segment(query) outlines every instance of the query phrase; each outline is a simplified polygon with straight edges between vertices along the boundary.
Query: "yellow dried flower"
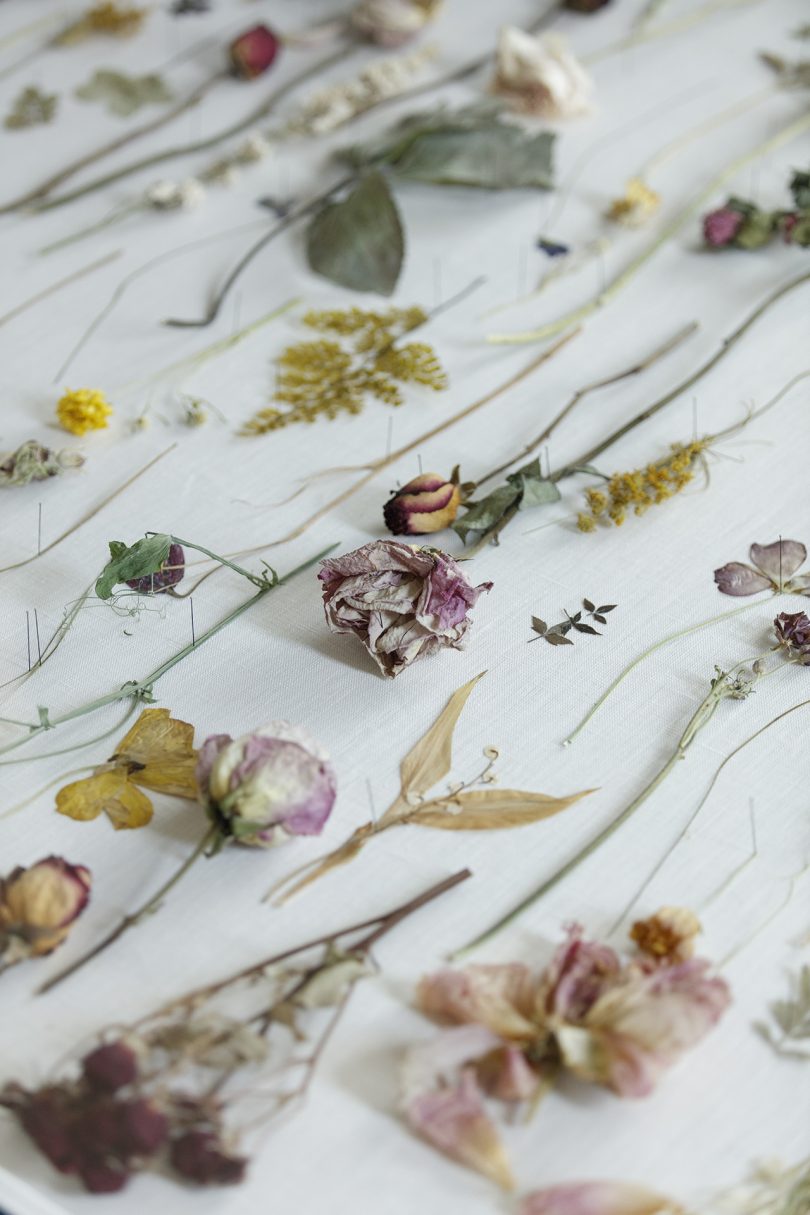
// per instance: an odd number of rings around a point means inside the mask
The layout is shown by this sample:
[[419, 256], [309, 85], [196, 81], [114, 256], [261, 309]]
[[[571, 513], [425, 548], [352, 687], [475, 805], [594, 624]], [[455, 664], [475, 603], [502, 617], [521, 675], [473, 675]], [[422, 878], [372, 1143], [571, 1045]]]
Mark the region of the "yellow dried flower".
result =
[[54, 42], [59, 45], [69, 45], [97, 34], [125, 37], [133, 35], [140, 29], [147, 15], [147, 9], [122, 5], [115, 0], [101, 0], [89, 8], [79, 19], [72, 23], [58, 35]]
[[424, 324], [428, 318], [422, 308], [390, 309], [383, 312], [367, 311], [355, 307], [347, 310], [310, 311], [303, 318], [305, 325], [328, 336], [288, 347], [280, 357], [275, 397], [286, 409], [271, 407], [261, 410], [242, 427], [243, 435], [259, 435], [299, 422], [312, 422], [321, 417], [335, 418], [340, 413], [359, 414], [369, 396], [393, 406], [401, 405], [404, 400], [400, 384], [417, 383], [438, 392], [448, 386], [447, 377], [433, 348], [424, 342], [399, 343], [404, 335]]
[[651, 189], [639, 177], [632, 177], [627, 181], [624, 196], [613, 200], [607, 212], [607, 218], [614, 222], [630, 227], [638, 227], [644, 225], [659, 209], [661, 201], [660, 195]]
[[629, 509], [637, 516], [643, 515], [651, 506], [660, 504], [680, 492], [693, 480], [695, 463], [706, 449], [711, 440], [702, 438], [685, 445], [672, 445], [672, 453], [667, 459], [649, 464], [646, 468], [615, 474], [608, 481], [604, 491], [591, 488], [585, 491], [587, 510], [579, 514], [577, 524], [580, 531], [591, 532], [595, 530], [598, 521], [620, 526], [625, 522]]
[[89, 431], [106, 428], [108, 424], [107, 420], [114, 412], [102, 391], [93, 389], [80, 389], [75, 391], [67, 391], [58, 402], [56, 409], [58, 419], [64, 429], [75, 435], [83, 435]]

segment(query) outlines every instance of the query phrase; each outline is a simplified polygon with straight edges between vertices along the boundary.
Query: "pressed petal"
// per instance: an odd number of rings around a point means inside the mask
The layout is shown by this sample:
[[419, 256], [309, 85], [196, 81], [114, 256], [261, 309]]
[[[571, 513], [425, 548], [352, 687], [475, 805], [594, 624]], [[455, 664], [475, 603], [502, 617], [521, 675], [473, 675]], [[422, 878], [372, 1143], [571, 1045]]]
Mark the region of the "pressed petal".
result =
[[793, 540], [779, 540], [767, 545], [752, 544], [749, 553], [750, 558], [754, 565], [779, 588], [801, 567], [807, 557], [807, 549], [803, 543]]
[[527, 967], [519, 963], [502, 965], [485, 965], [473, 966], [459, 971], [447, 969], [424, 978], [418, 988], [417, 1001], [422, 1011], [438, 1019], [464, 1023], [484, 1025], [495, 1033], [511, 1039], [532, 1038], [538, 1029], [531, 1019], [535, 983]]
[[677, 1215], [681, 1208], [668, 1199], [642, 1186], [626, 1182], [610, 1181], [594, 1181], [553, 1186], [530, 1194], [522, 1201], [519, 1215]]
[[56, 796], [56, 808], [59, 813], [80, 821], [94, 820], [102, 811], [106, 813], [116, 830], [141, 828], [152, 819], [153, 808], [149, 799], [130, 780], [126, 771], [117, 769], [99, 773], [66, 786]]
[[731, 562], [719, 568], [714, 571], [714, 579], [721, 593], [738, 597], [752, 595], [771, 588], [772, 584], [770, 579], [747, 564], [736, 562]]

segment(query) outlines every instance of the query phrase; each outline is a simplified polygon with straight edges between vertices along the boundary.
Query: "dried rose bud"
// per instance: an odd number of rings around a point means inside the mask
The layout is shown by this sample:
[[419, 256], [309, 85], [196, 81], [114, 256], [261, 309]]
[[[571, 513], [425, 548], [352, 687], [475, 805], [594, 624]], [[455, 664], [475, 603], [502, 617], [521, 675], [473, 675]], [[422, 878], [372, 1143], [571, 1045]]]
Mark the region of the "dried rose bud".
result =
[[410, 481], [393, 495], [384, 506], [383, 513], [386, 526], [394, 535], [419, 535], [435, 533], [449, 527], [455, 519], [461, 501], [459, 486], [455, 479], [448, 480], [435, 473], [424, 473]]
[[592, 80], [559, 36], [548, 33], [535, 36], [508, 24], [501, 29], [496, 56], [496, 71], [492, 86], [493, 92], [502, 97], [517, 111], [531, 115], [557, 119], [575, 117], [588, 111], [593, 87]]
[[685, 961], [694, 955], [695, 940], [702, 930], [700, 922], [694, 914], [687, 909], [678, 907], [663, 907], [651, 917], [634, 923], [629, 935], [643, 953], [659, 961], [668, 963]]
[[247, 1163], [245, 1158], [232, 1155], [225, 1150], [219, 1138], [213, 1131], [190, 1131], [172, 1142], [170, 1153], [171, 1164], [181, 1175], [202, 1185], [238, 1184], [244, 1179]]
[[116, 1041], [98, 1047], [85, 1056], [82, 1062], [83, 1072], [86, 1081], [94, 1089], [106, 1092], [114, 1092], [123, 1087], [134, 1082], [138, 1074], [137, 1058], [133, 1050], [121, 1041]]
[[436, 16], [442, 0], [360, 0], [353, 11], [350, 18], [353, 28], [370, 42], [391, 49], [402, 46], [415, 37]]
[[96, 1194], [103, 1194], [120, 1192], [127, 1185], [131, 1175], [122, 1165], [110, 1164], [102, 1160], [95, 1160], [83, 1164], [79, 1170], [79, 1175], [87, 1191]]
[[266, 847], [285, 842], [291, 835], [319, 835], [331, 812], [336, 796], [336, 777], [327, 755], [305, 730], [277, 720], [257, 732], [233, 740], [229, 735], [214, 735], [205, 741], [199, 753], [197, 777], [201, 800], [213, 821], [219, 825], [225, 835], [243, 844]]
[[810, 619], [805, 612], [781, 613], [775, 618], [774, 625], [778, 642], [780, 646], [799, 658], [800, 663], [810, 663]]
[[28, 868], [19, 867], [0, 883], [0, 963], [7, 966], [27, 958], [45, 955], [57, 948], [67, 936], [71, 926], [84, 909], [89, 899], [91, 876], [87, 868], [72, 865], [60, 857], [50, 856]]
[[243, 79], [252, 79], [262, 74], [270, 68], [278, 55], [281, 45], [279, 37], [267, 26], [260, 23], [242, 33], [230, 45], [229, 52], [230, 60], [236, 74]]
[[745, 216], [740, 212], [730, 207], [726, 206], [705, 214], [703, 221], [703, 233], [706, 244], [712, 247], [719, 248], [726, 247], [733, 243], [745, 221]]
[[58, 1171], [64, 1174], [71, 1174], [77, 1171], [77, 1153], [70, 1126], [70, 1119], [64, 1092], [59, 1087], [45, 1088], [32, 1094], [15, 1084], [9, 1084], [2, 1092], [0, 1103], [15, 1114], [22, 1128], [39, 1150]]
[[170, 547], [167, 557], [156, 572], [126, 582], [127, 586], [141, 594], [147, 595], [160, 593], [165, 591], [181, 582], [185, 574], [185, 554], [181, 545], [174, 543]]

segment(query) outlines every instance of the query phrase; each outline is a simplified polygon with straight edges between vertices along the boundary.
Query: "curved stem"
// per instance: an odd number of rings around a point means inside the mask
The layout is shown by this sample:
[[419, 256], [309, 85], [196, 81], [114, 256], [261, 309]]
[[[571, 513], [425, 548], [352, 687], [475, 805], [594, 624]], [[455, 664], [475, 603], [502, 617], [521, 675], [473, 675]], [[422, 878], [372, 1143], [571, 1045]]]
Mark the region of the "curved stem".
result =
[[622, 683], [629, 674], [648, 657], [678, 639], [743, 613], [761, 604], [761, 598], [708, 618], [700, 622], [669, 634], [645, 649], [623, 669], [592, 706], [576, 727], [563, 742], [563, 746], [569, 746], [611, 695]]
[[213, 825], [206, 832], [192, 852], [167, 881], [144, 903], [134, 912], [127, 915], [118, 923], [114, 929], [95, 946], [49, 979], [37, 989], [36, 994], [41, 995], [56, 987], [106, 950], [146, 916], [158, 910], [164, 899], [192, 867], [216, 841], [219, 835], [219, 828]]
[[776, 134], [730, 164], [676, 216], [670, 221], [647, 247], [597, 295], [585, 304], [535, 330], [509, 334], [492, 334], [487, 337], [488, 342], [498, 344], [518, 344], [540, 341], [584, 320], [608, 304], [626, 287], [653, 256], [692, 219], [699, 209], [715, 195], [725, 183], [749, 163], [773, 151], [810, 128], [810, 114], [804, 113], [801, 117], [784, 127]]
[[38, 251], [39, 256], [45, 256], [62, 249], [115, 225], [121, 220], [141, 210], [143, 205], [139, 199], [134, 201], [130, 201], [116, 206], [101, 219], [68, 234], [42, 247]]

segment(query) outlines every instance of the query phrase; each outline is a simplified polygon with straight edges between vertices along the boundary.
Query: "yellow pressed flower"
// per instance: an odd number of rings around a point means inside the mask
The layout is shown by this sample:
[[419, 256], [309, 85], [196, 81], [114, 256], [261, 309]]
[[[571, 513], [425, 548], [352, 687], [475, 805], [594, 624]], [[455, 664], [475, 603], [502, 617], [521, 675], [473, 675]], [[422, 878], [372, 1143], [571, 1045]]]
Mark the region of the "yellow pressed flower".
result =
[[681, 491], [694, 478], [694, 464], [710, 443], [710, 439], [702, 439], [683, 445], [673, 445], [671, 455], [665, 459], [651, 464], [642, 469], [614, 474], [608, 481], [605, 490], [589, 489], [585, 491], [587, 509], [578, 516], [578, 529], [584, 532], [594, 531], [599, 521], [619, 526], [625, 522], [629, 508], [637, 516], [641, 516], [652, 506], [662, 503]]
[[593, 532], [596, 528], [596, 523], [593, 517], [585, 512], [581, 512], [578, 516], [577, 521], [577, 526], [580, 531], [586, 533]]
[[92, 430], [107, 428], [109, 418], [114, 413], [103, 392], [93, 389], [81, 389], [65, 392], [57, 404], [56, 410], [59, 421], [64, 429], [75, 435], [82, 435]]
[[614, 199], [607, 213], [608, 219], [629, 227], [638, 227], [646, 223], [659, 209], [661, 200], [660, 195], [651, 189], [639, 177], [632, 177], [627, 181], [624, 196]]

